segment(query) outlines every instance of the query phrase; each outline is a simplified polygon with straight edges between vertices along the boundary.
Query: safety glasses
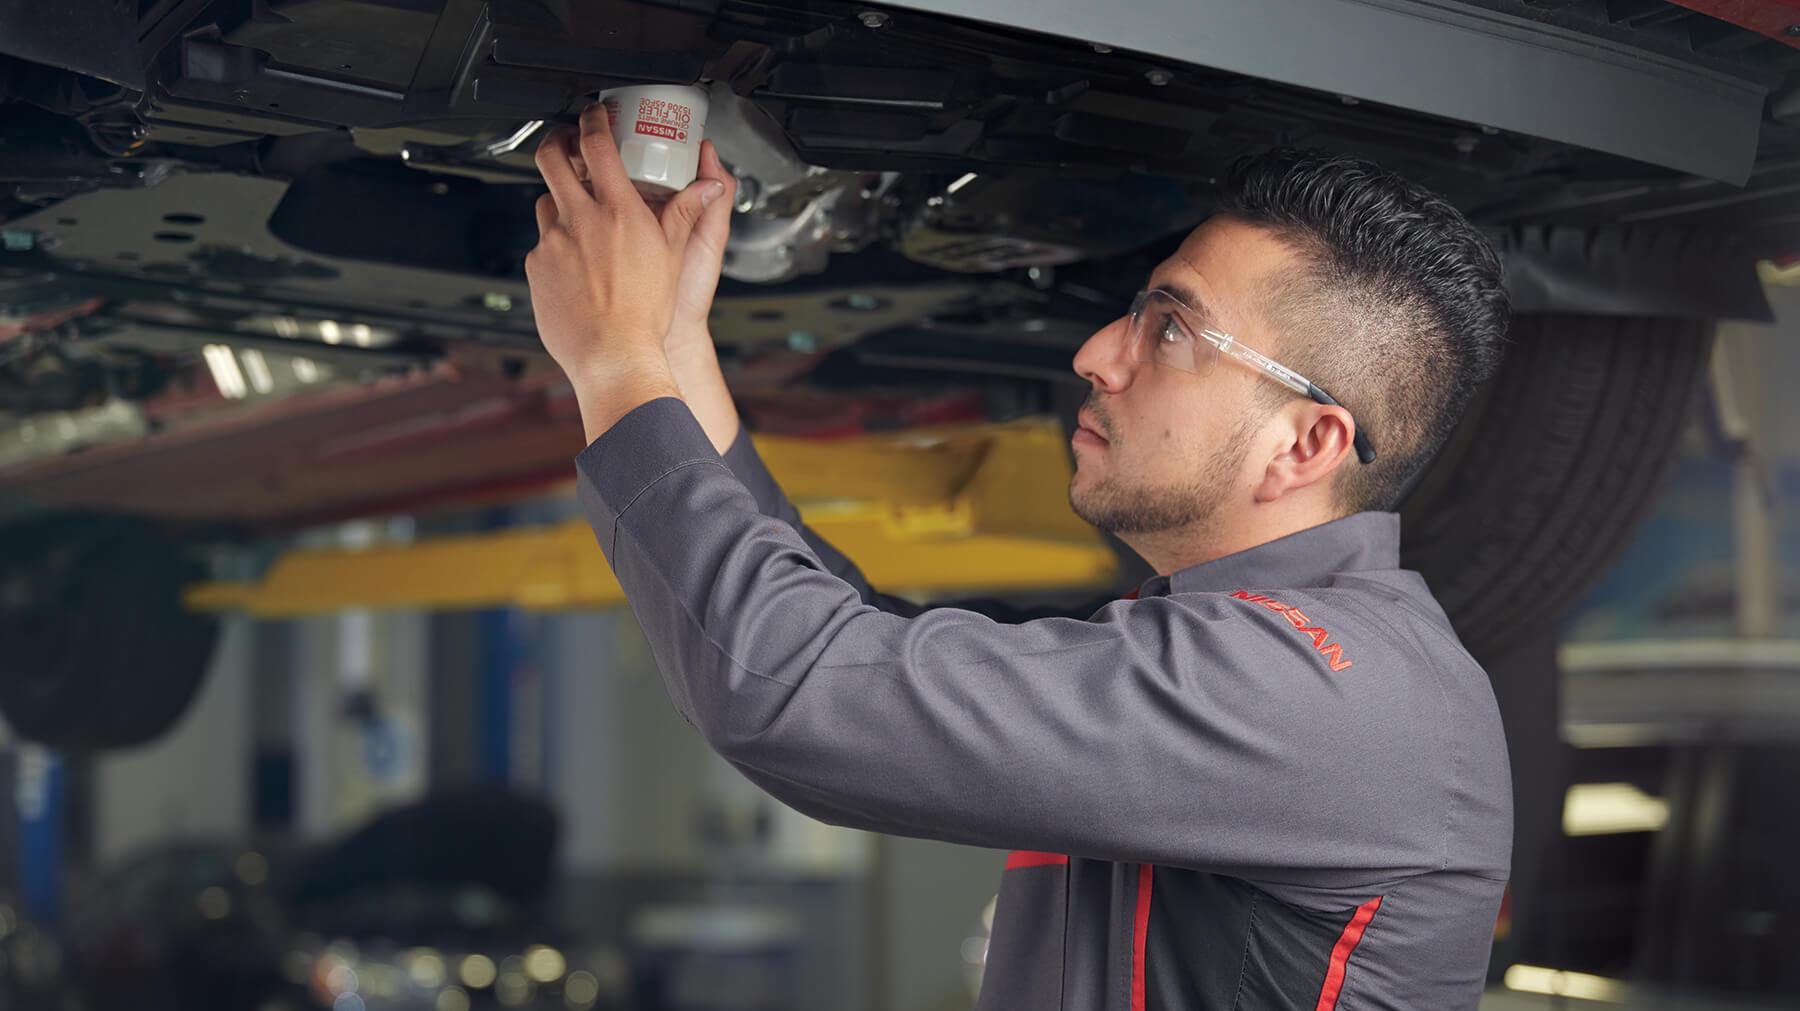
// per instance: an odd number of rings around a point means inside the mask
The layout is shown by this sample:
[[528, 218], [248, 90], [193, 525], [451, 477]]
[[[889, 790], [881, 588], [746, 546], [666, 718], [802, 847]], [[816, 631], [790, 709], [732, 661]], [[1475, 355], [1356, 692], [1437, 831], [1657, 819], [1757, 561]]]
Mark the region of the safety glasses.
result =
[[[1301, 375], [1236, 340], [1234, 336], [1191, 324], [1200, 314], [1161, 288], [1138, 292], [1130, 306], [1129, 333], [1133, 358], [1194, 374], [1205, 374], [1222, 354], [1248, 365], [1297, 393], [1324, 405], [1342, 406], [1337, 400]], [[1366, 465], [1375, 459], [1375, 450], [1360, 424], [1355, 425], [1354, 447], [1359, 461]]]

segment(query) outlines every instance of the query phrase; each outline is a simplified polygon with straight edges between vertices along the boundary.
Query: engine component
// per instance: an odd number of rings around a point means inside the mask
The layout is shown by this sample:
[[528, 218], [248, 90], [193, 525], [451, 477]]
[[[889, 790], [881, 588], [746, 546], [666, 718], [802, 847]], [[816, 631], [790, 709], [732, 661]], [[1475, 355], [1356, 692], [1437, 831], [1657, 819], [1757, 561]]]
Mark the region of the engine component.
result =
[[1094, 178], [1035, 177], [996, 177], [967, 173], [946, 186], [940, 194], [927, 198], [902, 231], [900, 249], [908, 258], [947, 270], [974, 272], [1057, 265], [1133, 249], [1197, 224], [1206, 208], [1182, 183], [1166, 177], [1146, 176], [1125, 181]]
[[375, 130], [353, 130], [358, 148], [379, 154], [397, 154], [409, 167], [466, 176], [491, 182], [512, 183], [535, 182], [538, 177], [533, 160], [535, 149], [525, 144], [546, 124], [543, 119], [527, 121], [496, 136], [484, 136], [451, 144], [431, 143], [413, 139], [396, 140], [391, 136], [399, 131]]
[[711, 88], [707, 137], [713, 141], [722, 159], [739, 179], [739, 213], [757, 212], [790, 189], [804, 182], [817, 171], [798, 156], [779, 125], [752, 101], [736, 94], [722, 82]]
[[873, 235], [873, 220], [878, 198], [898, 177], [896, 173], [872, 174], [829, 170], [807, 164], [796, 153], [779, 125], [754, 103], [720, 83], [712, 86], [707, 134], [739, 182], [736, 211], [723, 268], [724, 275], [739, 281], [770, 283], [825, 270], [832, 252], [853, 252], [868, 244]]
[[861, 188], [859, 179], [840, 182], [809, 199], [798, 212], [785, 217], [770, 210], [742, 215], [734, 221], [724, 261], [723, 274], [736, 280], [767, 283], [824, 271], [832, 252], [852, 252], [867, 244], [871, 229], [872, 191]]

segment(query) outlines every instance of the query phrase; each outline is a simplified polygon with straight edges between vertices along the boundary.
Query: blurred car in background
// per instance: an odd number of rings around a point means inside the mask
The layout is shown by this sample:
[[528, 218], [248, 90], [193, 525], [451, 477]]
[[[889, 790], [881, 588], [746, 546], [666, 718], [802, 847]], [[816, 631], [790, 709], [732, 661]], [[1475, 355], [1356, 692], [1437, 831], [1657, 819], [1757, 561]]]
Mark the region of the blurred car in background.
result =
[[[617, 948], [560, 938], [546, 906], [557, 820], [545, 803], [498, 788], [472, 788], [436, 794], [386, 812], [337, 842], [289, 854], [226, 844], [191, 843], [158, 847], [101, 873], [72, 905], [65, 954], [37, 972], [40, 992], [94, 1011], [333, 1009], [337, 1011], [448, 1011], [501, 1008], [610, 1011], [621, 1006], [629, 980], [624, 956]], [[15, 957], [10, 977], [31, 970]]]

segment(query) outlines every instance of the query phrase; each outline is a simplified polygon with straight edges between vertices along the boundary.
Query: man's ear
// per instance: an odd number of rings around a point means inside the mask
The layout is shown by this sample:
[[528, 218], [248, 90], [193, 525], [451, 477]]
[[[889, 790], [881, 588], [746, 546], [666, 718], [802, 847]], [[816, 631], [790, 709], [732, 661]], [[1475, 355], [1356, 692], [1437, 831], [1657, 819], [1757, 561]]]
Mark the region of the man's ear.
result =
[[1254, 490], [1255, 501], [1272, 502], [1283, 496], [1326, 480], [1342, 465], [1353, 458], [1354, 423], [1348, 411], [1337, 406], [1298, 402], [1280, 412], [1279, 421], [1284, 449], [1269, 462], [1262, 479]]

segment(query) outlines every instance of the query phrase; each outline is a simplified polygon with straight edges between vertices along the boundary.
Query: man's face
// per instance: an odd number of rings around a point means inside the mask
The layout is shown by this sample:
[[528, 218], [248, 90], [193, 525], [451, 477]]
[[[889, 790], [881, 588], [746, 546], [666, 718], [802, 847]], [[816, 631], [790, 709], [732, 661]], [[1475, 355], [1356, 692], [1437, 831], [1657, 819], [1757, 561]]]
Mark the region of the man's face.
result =
[[[1227, 503], [1247, 494], [1265, 467], [1249, 456], [1264, 411], [1257, 408], [1256, 372], [1221, 359], [1209, 345], [1199, 349], [1212, 362], [1195, 374], [1140, 359], [1131, 346], [1129, 319], [1123, 316], [1090, 337], [1075, 356], [1074, 369], [1092, 385], [1073, 441], [1076, 469], [1069, 492], [1073, 509], [1093, 526], [1122, 535], [1213, 529]], [[1199, 312], [1187, 325], [1231, 333], [1249, 346], [1280, 358], [1280, 342], [1251, 304], [1262, 282], [1296, 266], [1293, 251], [1270, 233], [1230, 218], [1214, 217], [1194, 230], [1175, 254], [1155, 269], [1145, 287], [1165, 289]]]

